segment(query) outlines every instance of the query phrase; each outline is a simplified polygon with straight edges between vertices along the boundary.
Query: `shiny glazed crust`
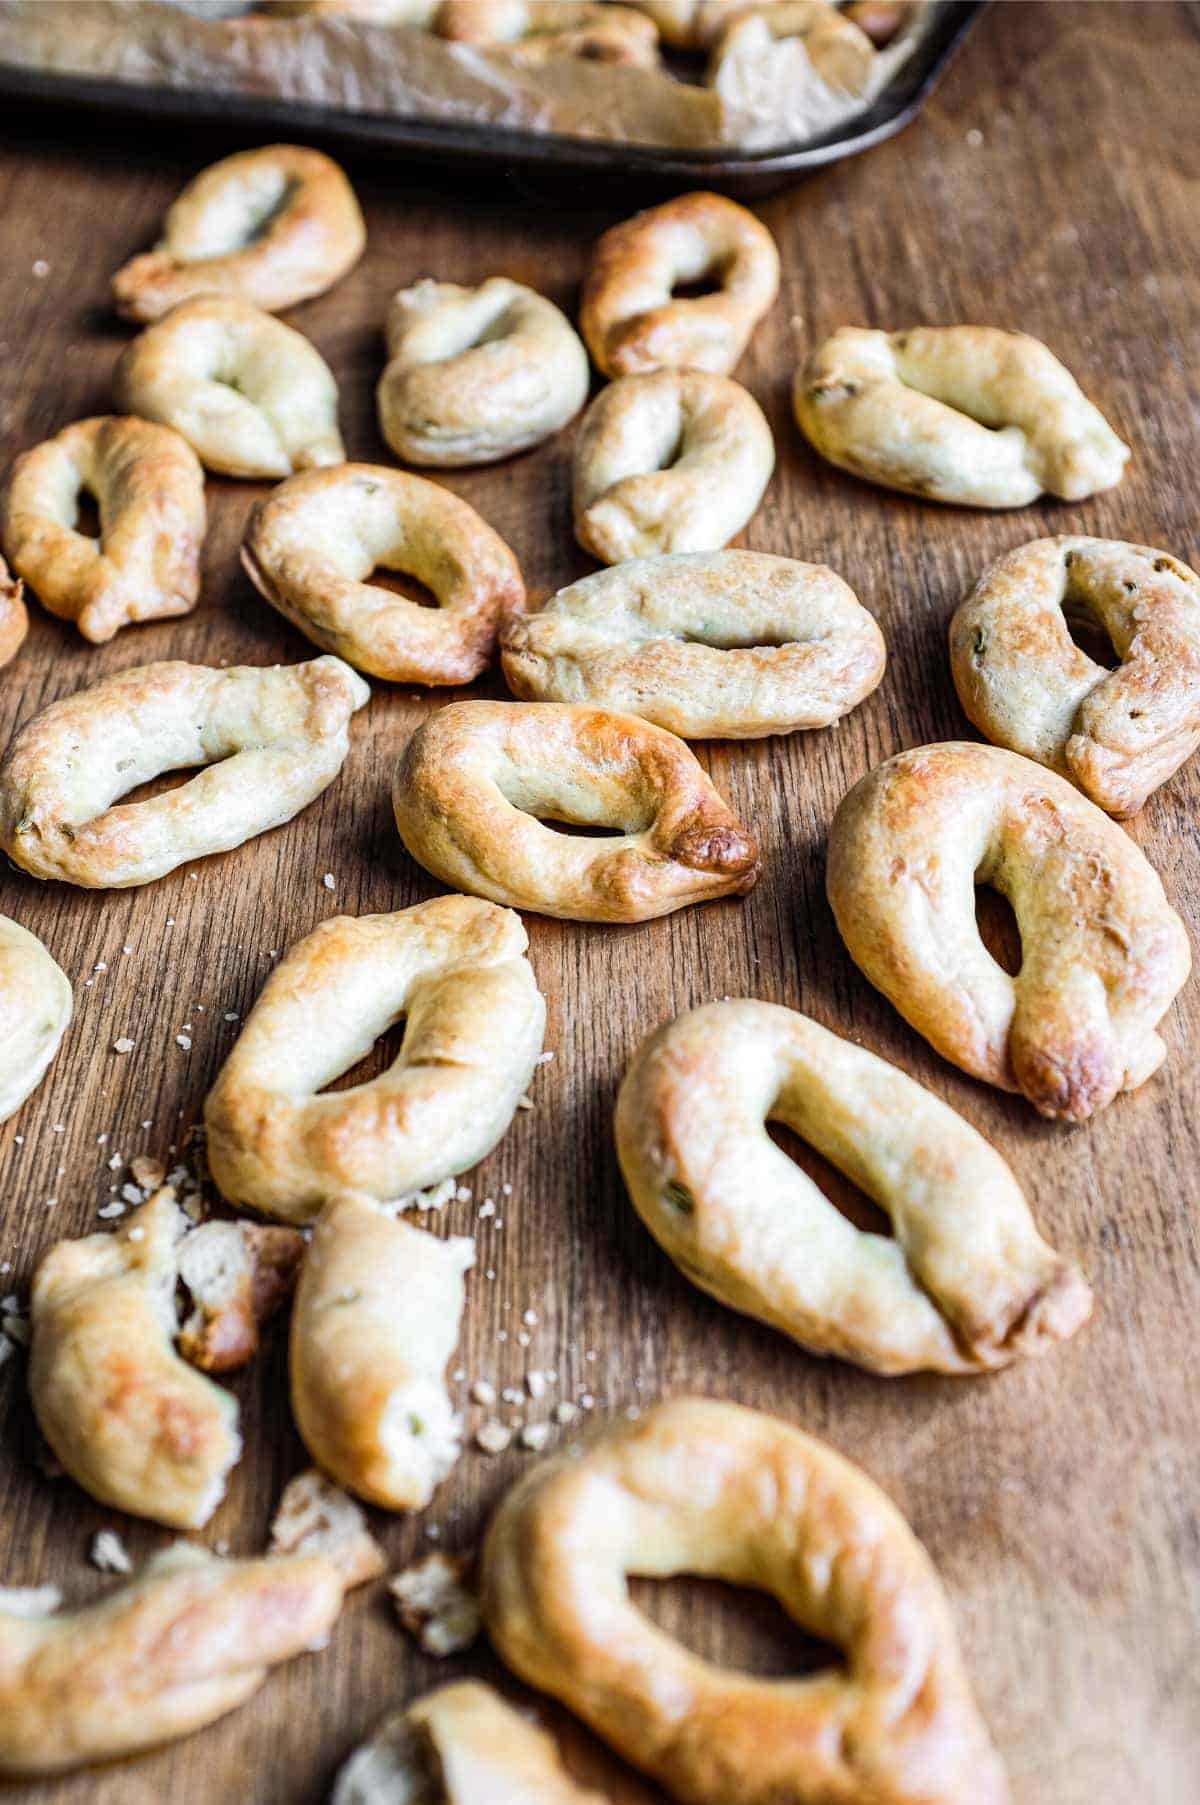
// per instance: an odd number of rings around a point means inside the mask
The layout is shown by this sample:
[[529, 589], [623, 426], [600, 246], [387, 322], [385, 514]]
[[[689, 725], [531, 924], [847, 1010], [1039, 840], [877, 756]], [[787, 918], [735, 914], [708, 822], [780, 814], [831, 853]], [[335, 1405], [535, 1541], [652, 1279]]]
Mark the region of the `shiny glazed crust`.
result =
[[[506, 1495], [490, 1527], [483, 1557], [483, 1603], [488, 1630], [502, 1657], [526, 1680], [559, 1698], [620, 1752], [688, 1805], [852, 1805], [1006, 1805], [1011, 1795], [971, 1696], [942, 1588], [926, 1555], [895, 1508], [867, 1477], [827, 1447], [777, 1419], [725, 1403], [682, 1398], [656, 1407], [604, 1436], [581, 1457], [544, 1461]], [[666, 1578], [684, 1572], [768, 1590], [798, 1623], [844, 1651], [845, 1666], [794, 1680], [763, 1680], [708, 1665], [651, 1625], [627, 1597], [626, 1575]]]
[[[1168, 905], [1156, 873], [1131, 839], [1066, 781], [1014, 753], [976, 744], [948, 743], [903, 752], [869, 773], [842, 801], [830, 832], [827, 889], [838, 925], [854, 961], [902, 1014], [945, 1057], [980, 1079], [1024, 1094], [1044, 1116], [1079, 1122], [1149, 1079], [1166, 1054], [1155, 1027], [1190, 972], [1190, 949], [1182, 921]], [[1022, 966], [1014, 979], [993, 959], [980, 938], [973, 907], [975, 882], [992, 886], [1009, 900], [1021, 932]]]
[[73, 1013], [72, 984], [39, 939], [10, 918], [0, 915], [0, 1123], [10, 1118], [40, 1082], [57, 1051]]

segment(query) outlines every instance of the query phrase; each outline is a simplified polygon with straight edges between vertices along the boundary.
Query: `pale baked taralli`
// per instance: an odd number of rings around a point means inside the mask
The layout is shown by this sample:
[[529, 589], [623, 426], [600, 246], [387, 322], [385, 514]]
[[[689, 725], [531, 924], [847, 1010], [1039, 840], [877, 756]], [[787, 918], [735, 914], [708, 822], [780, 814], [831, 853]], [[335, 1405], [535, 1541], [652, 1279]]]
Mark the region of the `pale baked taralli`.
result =
[[[950, 622], [950, 665], [960, 701], [970, 720], [988, 739], [1070, 778], [1093, 802], [1115, 816], [1133, 815], [1200, 745], [1200, 575], [1172, 556], [1146, 546], [1065, 534], [1019, 546], [989, 565]], [[1115, 670], [1095, 661], [1071, 638], [1070, 615], [1098, 625], [1118, 656]]]
[[538, 613], [512, 620], [501, 635], [502, 664], [509, 688], [522, 699], [590, 704], [640, 716], [685, 738], [749, 738], [828, 726], [861, 702], [881, 681], [887, 656], [880, 630], [846, 583], [827, 567], [759, 553], [728, 551], [629, 560], [559, 590]]
[[[691, 1010], [642, 1041], [622, 1081], [615, 1118], [618, 1158], [633, 1204], [650, 1231], [688, 1278], [721, 1301], [780, 1329], [814, 1353], [833, 1354], [887, 1376], [924, 1369], [957, 1374], [988, 1372], [1075, 1334], [1091, 1313], [1091, 1293], [1077, 1269], [1041, 1240], [1015, 1177], [1001, 1157], [955, 1112], [897, 1068], [790, 1009], [754, 1000], [728, 1000]], [[769, 1138], [766, 1121], [783, 1121], [870, 1196], [891, 1217], [894, 1239], [858, 1230]]]
[[[387, 680], [441, 685], [469, 683], [488, 666], [502, 622], [523, 609], [526, 593], [517, 562], [507, 545], [468, 503], [439, 485], [410, 474], [371, 465], [345, 464], [333, 469], [306, 472], [283, 483], [251, 511], [242, 548], [242, 563], [260, 593], [314, 642], [364, 671]], [[428, 586], [439, 606], [431, 609], [368, 580], [380, 568], [402, 571]]]
[[[521, 1677], [563, 1701], [624, 1757], [691, 1805], [946, 1805], [1009, 1805], [1009, 1787], [970, 1693], [943, 1591], [927, 1556], [894, 1506], [865, 1475], [826, 1446], [775, 1418], [724, 1403], [687, 1397], [655, 1406], [635, 1422], [624, 1422], [581, 1453], [541, 1462], [506, 1495], [490, 1526], [483, 1554], [483, 1604], [488, 1631], [501, 1656]], [[709, 1665], [647, 1621], [628, 1598], [627, 1577], [667, 1578], [698, 1574], [770, 1592], [799, 1625], [840, 1649], [843, 1663], [804, 1678], [767, 1680]]]
[[658, 32], [650, 19], [630, 6], [592, 0], [441, 0], [431, 21], [438, 36], [503, 53], [516, 62], [537, 64], [573, 57], [609, 64], [653, 69], [658, 61]]
[[[366, 683], [337, 658], [325, 657], [298, 666], [212, 668], [175, 662], [133, 667], [51, 705], [19, 729], [0, 764], [0, 845], [17, 864], [36, 877], [66, 881], [88, 888], [120, 888], [154, 881], [189, 860], [225, 851], [292, 818], [334, 780], [347, 754], [349, 719], [370, 698]], [[177, 788], [148, 800], [122, 805], [118, 798], [167, 771], [209, 766]]]
[[23, 586], [19, 579], [13, 577], [4, 561], [0, 557], [0, 667], [4, 666], [16, 655], [24, 641], [28, 630], [28, 615], [23, 596]]
[[[208, 1163], [213, 1179], [229, 1200], [291, 1221], [310, 1221], [330, 1198], [351, 1189], [386, 1202], [465, 1170], [486, 1156], [506, 1132], [542, 1051], [545, 1006], [526, 956], [527, 936], [518, 916], [472, 897], [447, 895], [398, 913], [331, 918], [289, 949], [268, 979], [204, 1104]], [[386, 1030], [403, 1016], [405, 1037], [393, 1065], [372, 1081], [322, 1096], [323, 1088], [358, 1062]]]
[[[570, 705], [466, 702], [444, 707], [415, 732], [400, 758], [393, 784], [393, 807], [400, 835], [413, 858], [442, 881], [494, 901], [565, 919], [622, 922], [646, 920], [712, 897], [747, 893], [759, 877], [758, 847], [715, 789], [690, 750], [678, 738], [635, 717]], [[622, 829], [619, 837], [598, 839], [566, 835], [543, 823], [556, 821]]]
[[[1191, 958], [1187, 934], [1148, 861], [1127, 834], [1065, 780], [1013, 752], [967, 743], [946, 743], [903, 752], [870, 772], [842, 801], [830, 831], [826, 889], [840, 930], [855, 963], [944, 1057], [984, 1081], [1022, 1094], [1046, 1117], [1079, 1122], [1151, 1077], [1166, 1055], [1155, 1027], [1189, 974]], [[993, 886], [1011, 903], [1021, 935], [1022, 964], [1014, 978], [997, 963], [982, 941], [975, 918], [975, 884]]]
[[[51, 613], [75, 621], [85, 639], [102, 644], [128, 623], [181, 615], [195, 606], [200, 590], [200, 558], [206, 523], [203, 469], [193, 450], [177, 432], [142, 419], [105, 416], [78, 421], [17, 459], [1, 504], [3, 541], [14, 568]], [[86, 492], [98, 503], [100, 530], [96, 539], [78, 531], [79, 501]]]
[[0, 914], [0, 1123], [10, 1118], [41, 1081], [55, 1055], [73, 1015], [72, 984], [40, 940], [11, 918]]
[[828, 0], [775, 0], [772, 4], [747, 7], [730, 20], [714, 46], [705, 80], [730, 104], [755, 102], [769, 109], [777, 89], [803, 90], [815, 75], [821, 83], [841, 93], [863, 94], [875, 70], [876, 48], [870, 36]]
[[947, 503], [988, 508], [1022, 507], [1046, 492], [1071, 502], [1118, 484], [1130, 452], [1060, 361], [1038, 339], [994, 328], [962, 325], [893, 332], [843, 327], [811, 351], [796, 373], [792, 400], [798, 425], [819, 453], [835, 465], [882, 486]]

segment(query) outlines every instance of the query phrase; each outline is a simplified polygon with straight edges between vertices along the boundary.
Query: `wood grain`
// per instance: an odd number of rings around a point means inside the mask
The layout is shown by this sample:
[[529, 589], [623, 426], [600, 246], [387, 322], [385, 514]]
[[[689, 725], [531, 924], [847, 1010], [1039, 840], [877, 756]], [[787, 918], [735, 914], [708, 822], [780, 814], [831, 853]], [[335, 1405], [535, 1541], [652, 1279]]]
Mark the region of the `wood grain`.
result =
[[[558, 1373], [547, 1403], [591, 1393], [601, 1414], [693, 1389], [774, 1409], [863, 1463], [906, 1511], [944, 1576], [977, 1690], [1024, 1805], [1178, 1805], [1195, 1794], [1200, 1735], [1196, 1648], [1200, 1145], [1195, 983], [1167, 1018], [1168, 1065], [1145, 1089], [1079, 1130], [1052, 1126], [941, 1063], [858, 974], [839, 943], [822, 891], [824, 837], [833, 807], [854, 779], [898, 748], [968, 733], [947, 675], [947, 618], [984, 561], [1024, 539], [1064, 529], [1137, 539], [1199, 561], [1195, 497], [1200, 41], [1194, 6], [1014, 3], [991, 8], [920, 121], [897, 140], [761, 207], [784, 252], [785, 290], [738, 373], [768, 409], [780, 467], [745, 544], [833, 564], [881, 619], [891, 655], [879, 692], [836, 731], [700, 751], [715, 780], [763, 839], [767, 870], [754, 895], [629, 929], [528, 921], [555, 1059], [535, 1080], [535, 1101], [436, 1228], [479, 1235], [459, 1368], [516, 1387], [529, 1366]], [[611, 1101], [637, 1039], [674, 1011], [730, 992], [794, 1004], [893, 1059], [949, 1101], [1006, 1153], [1051, 1241], [1079, 1257], [1099, 1296], [1096, 1321], [1072, 1346], [988, 1380], [881, 1380], [814, 1358], [696, 1294], [649, 1241], [624, 1198], [611, 1146]], [[54, 1237], [90, 1231], [115, 1179], [108, 1158], [181, 1148], [220, 1060], [275, 956], [327, 914], [405, 907], [436, 888], [405, 856], [390, 821], [387, 780], [403, 739], [438, 700], [377, 684], [340, 781], [285, 829], [139, 891], [91, 895], [0, 872], [0, 907], [43, 937], [76, 983], [77, 1019], [46, 1082], [0, 1135], [1, 1284], [24, 1294], [37, 1256]], [[1095, 501], [997, 516], [939, 509], [870, 489], [817, 462], [798, 439], [787, 405], [795, 344], [847, 322], [892, 326], [962, 319], [1021, 328], [1051, 343], [1136, 449], [1126, 481]], [[106, 308], [109, 273], [153, 238], [163, 207], [211, 145], [33, 113], [10, 123], [0, 166], [0, 421], [6, 457], [109, 402], [109, 373], [125, 336]], [[349, 166], [370, 221], [369, 253], [337, 290], [290, 315], [335, 367], [351, 456], [384, 460], [372, 409], [385, 307], [393, 288], [426, 273], [467, 283], [505, 272], [573, 308], [591, 240], [620, 213], [596, 192], [569, 204], [486, 184], [368, 162]], [[440, 1667], [413, 1652], [378, 1594], [351, 1602], [329, 1648], [273, 1676], [254, 1702], [202, 1735], [122, 1767], [28, 1790], [40, 1801], [320, 1800], [338, 1761], [380, 1713], [454, 1671], [491, 1672], [484, 1653]], [[240, 530], [259, 486], [212, 480], [203, 602], [189, 619], [130, 630], [99, 651], [38, 610], [25, 651], [0, 677], [0, 733], [99, 674], [161, 657], [258, 663], [307, 657], [311, 648], [256, 597], [236, 565]], [[3, 1582], [58, 1582], [77, 1600], [104, 1584], [85, 1559], [92, 1533], [114, 1520], [139, 1559], [166, 1540], [38, 1471], [20, 1361], [1, 1374]], [[508, 538], [538, 598], [586, 570], [569, 532], [569, 434], [512, 464], [446, 479]], [[238, 1383], [249, 1451], [203, 1541], [256, 1551], [283, 1482], [304, 1460], [288, 1416], [281, 1334]], [[672, 1585], [638, 1593], [663, 1622], [716, 1660], [787, 1672], [804, 1648], [767, 1608], [712, 1587]], [[469, 1451], [422, 1517], [376, 1521], [395, 1566], [431, 1545], [471, 1548], [496, 1494], [530, 1457]], [[1129, 828], [1194, 926], [1200, 763], [1192, 761]], [[658, 1796], [552, 1709], [578, 1767], [626, 1803]], [[500, 1198], [503, 1226], [475, 1220], [483, 1197]], [[138, 1042], [126, 1059], [109, 1051], [120, 1034]]]

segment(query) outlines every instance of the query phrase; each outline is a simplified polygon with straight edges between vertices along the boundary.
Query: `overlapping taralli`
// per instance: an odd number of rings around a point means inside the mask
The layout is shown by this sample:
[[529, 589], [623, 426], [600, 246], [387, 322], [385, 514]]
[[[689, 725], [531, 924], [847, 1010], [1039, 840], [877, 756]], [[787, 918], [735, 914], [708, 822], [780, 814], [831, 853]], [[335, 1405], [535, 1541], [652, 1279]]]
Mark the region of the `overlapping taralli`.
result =
[[59, 1046], [74, 1013], [71, 983], [40, 940], [11, 918], [0, 914], [0, 1123], [10, 1118], [41, 1081]]
[[28, 630], [28, 616], [23, 597], [23, 586], [19, 579], [14, 579], [4, 561], [0, 557], [0, 668], [12, 660], [23, 643]]
[[[1058, 536], [1018, 547], [989, 565], [950, 622], [951, 671], [965, 714], [987, 738], [1069, 777], [1092, 801], [1115, 816], [1134, 815], [1200, 744], [1200, 575], [1170, 555], [1141, 545], [1079, 536]], [[1072, 639], [1067, 615], [1080, 613], [1099, 625], [1119, 657], [1112, 671], [1088, 656]]]
[[[821, 1443], [772, 1417], [706, 1399], [677, 1399], [620, 1425], [582, 1454], [543, 1461], [506, 1495], [490, 1527], [483, 1555], [483, 1603], [489, 1634], [502, 1656], [524, 1679], [559, 1698], [628, 1759], [689, 1805], [976, 1805], [1009, 1805], [1008, 1784], [970, 1694], [943, 1591], [928, 1558], [893, 1505], [865, 1475]], [[761, 1679], [705, 1663], [646, 1620], [628, 1598], [627, 1575], [664, 1579], [685, 1572], [769, 1591], [798, 1624], [842, 1650], [844, 1663], [803, 1679]]]
[[590, 704], [638, 715], [685, 738], [747, 738], [830, 725], [863, 700], [882, 679], [886, 656], [882, 634], [849, 587], [828, 568], [743, 550], [631, 560], [590, 576], [557, 593], [537, 614], [512, 621], [502, 634], [502, 662], [508, 686], [522, 699]]
[[[38, 878], [63, 880], [89, 888], [119, 888], [154, 881], [189, 860], [232, 848], [290, 819], [334, 781], [347, 754], [349, 720], [370, 696], [366, 683], [337, 658], [325, 657], [298, 666], [211, 668], [175, 662], [133, 667], [47, 707], [18, 731], [0, 764], [0, 845], [17, 864]], [[175, 789], [147, 800], [121, 806], [119, 797], [168, 771], [210, 766]]]
[[[249, 517], [241, 561], [260, 593], [315, 643], [346, 658], [355, 667], [391, 681], [455, 684], [470, 682], [488, 666], [502, 621], [524, 608], [525, 591], [517, 561], [506, 544], [470, 505], [443, 487], [410, 474], [372, 465], [350, 464], [292, 477], [256, 506]], [[367, 580], [379, 567], [404, 571], [427, 586], [439, 604], [434, 610]]]
[[318, 351], [303, 335], [247, 302], [224, 296], [203, 296], [184, 302], [142, 332], [122, 353], [113, 376], [118, 403], [140, 417], [174, 428], [189, 443], [209, 470], [239, 478], [281, 478], [303, 469], [343, 463], [345, 454], [337, 425], [337, 383]]
[[658, 63], [658, 32], [650, 19], [630, 6], [586, 0], [441, 0], [431, 22], [439, 36], [506, 54], [522, 63], [543, 63], [565, 57], [578, 57], [594, 62], [651, 68]]
[[[76, 622], [84, 638], [102, 644], [128, 623], [185, 614], [195, 605], [200, 589], [200, 556], [206, 525], [203, 470], [193, 450], [177, 432], [141, 419], [105, 416], [78, 421], [17, 459], [1, 504], [3, 540], [12, 564], [50, 612]], [[78, 531], [79, 501], [84, 492], [95, 498], [101, 526], [98, 539]]]
[[[754, 329], [777, 296], [780, 276], [779, 254], [770, 231], [747, 209], [715, 193], [695, 192], [676, 197], [610, 229], [598, 241], [583, 289], [580, 320], [584, 338], [598, 367], [609, 376], [625, 376], [680, 366], [728, 376], [739, 360]], [[708, 277], [718, 280], [716, 292], [694, 297], [675, 297], [676, 288]]]
[[[955, 1112], [896, 1068], [791, 1010], [764, 1002], [732, 999], [691, 1010], [642, 1041], [625, 1075], [616, 1108], [617, 1152], [632, 1201], [647, 1227], [688, 1278], [729, 1306], [772, 1324], [816, 1353], [834, 1354], [886, 1375], [925, 1369], [958, 1374], [993, 1370], [1071, 1336], [1091, 1314], [1091, 1293], [1077, 1269], [1041, 1240], [1014, 1176], [999, 1155]], [[894, 1239], [857, 1230], [766, 1134], [767, 1119], [784, 1122], [868, 1194], [892, 1219]]]
[[796, 374], [793, 397], [796, 420], [815, 448], [833, 464], [881, 485], [947, 503], [992, 508], [1024, 507], [1044, 492], [1074, 502], [1119, 483], [1129, 451], [1057, 358], [1038, 339], [994, 328], [962, 325], [919, 328], [893, 333], [844, 326], [810, 353]]
[[381, 430], [392, 450], [404, 461], [424, 466], [458, 467], [494, 462], [532, 447], [561, 429], [586, 403], [590, 370], [583, 344], [564, 315], [554, 304], [524, 285], [496, 275], [474, 289], [426, 279], [396, 293], [389, 308], [386, 329], [388, 361], [378, 386], [377, 400]]
[[746, 98], [781, 85], [801, 91], [814, 77], [842, 93], [863, 94], [874, 72], [876, 49], [870, 36], [828, 0], [775, 0], [772, 5], [747, 7], [730, 21], [714, 47], [706, 79], [722, 96]]
[[[1129, 836], [1062, 778], [1008, 751], [967, 743], [949, 743], [903, 752], [869, 773], [843, 800], [830, 831], [827, 881], [829, 899], [850, 953], [869, 979], [941, 1054], [981, 1080], [1024, 1094], [1044, 1116], [1078, 1122], [1149, 1079], [1166, 1054], [1155, 1028], [1191, 969], [1188, 937], [1151, 866]], [[975, 883], [996, 888], [1011, 903], [1021, 935], [1022, 967], [1012, 978], [984, 947], [975, 919]]]
[[573, 492], [575, 531], [580, 544], [605, 564], [664, 553], [718, 550], [740, 531], [757, 509], [774, 467], [774, 444], [768, 423], [754, 397], [730, 379], [696, 370], [668, 370], [621, 378], [601, 390], [585, 413], [575, 446]]
[[[465, 1170], [486, 1156], [506, 1132], [542, 1051], [545, 1006], [527, 959], [527, 936], [518, 916], [472, 897], [448, 895], [394, 914], [331, 918], [293, 946], [269, 977], [205, 1103], [208, 1167], [229, 1200], [290, 1220], [307, 1222], [334, 1195], [352, 1189], [388, 1201]], [[366, 1055], [378, 1037], [403, 1016], [406, 1030], [398, 1057], [381, 1076], [347, 1090], [317, 1094]]]
[[340, 1484], [377, 1506], [392, 1510], [422, 1509], [459, 1455], [461, 1427], [446, 1389], [445, 1368], [457, 1342], [464, 1301], [464, 1273], [473, 1264], [474, 1244], [468, 1237], [442, 1239], [397, 1219], [362, 1193], [342, 1193], [327, 1205], [317, 1220], [296, 1293], [290, 1337], [290, 1393], [295, 1422], [313, 1459]]
[[273, 313], [328, 290], [358, 261], [366, 242], [365, 225], [356, 199], [342, 169], [321, 151], [295, 145], [277, 144], [240, 152], [206, 168], [185, 187], [166, 213], [162, 239], [153, 251], [135, 257], [114, 275], [112, 286], [118, 312], [141, 323], [156, 320], [182, 302], [201, 294], [229, 296]]
[[[415, 732], [400, 759], [393, 786], [393, 808], [401, 837], [412, 856], [442, 881], [494, 901], [565, 919], [630, 922], [649, 919], [715, 896], [747, 893], [760, 874], [757, 849], [686, 746], [674, 736], [635, 717], [568, 705], [466, 702], [443, 708]], [[620, 837], [599, 840], [559, 833], [536, 818], [622, 828]]]

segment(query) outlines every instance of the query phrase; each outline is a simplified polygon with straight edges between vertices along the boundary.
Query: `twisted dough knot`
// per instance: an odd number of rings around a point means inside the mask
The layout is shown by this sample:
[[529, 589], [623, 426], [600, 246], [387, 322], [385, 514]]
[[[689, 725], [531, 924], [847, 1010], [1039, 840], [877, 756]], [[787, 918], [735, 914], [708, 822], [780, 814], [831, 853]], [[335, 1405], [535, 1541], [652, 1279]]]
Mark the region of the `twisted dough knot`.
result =
[[[1044, 1116], [1078, 1122], [1149, 1079], [1166, 1054], [1154, 1028], [1190, 972], [1187, 935], [1149, 863], [1125, 833], [1062, 779], [1025, 759], [993, 747], [951, 743], [903, 752], [869, 773], [842, 801], [830, 833], [827, 884], [830, 903], [852, 958], [909, 1022], [947, 1058], [977, 1078], [1024, 1094]], [[1022, 964], [1014, 979], [993, 959], [980, 938], [974, 914], [974, 884], [992, 885], [1011, 903], [1021, 934]]]
[[1050, 349], [1031, 337], [987, 327], [957, 326], [891, 333], [844, 327], [811, 352], [796, 374], [793, 399], [797, 423], [817, 450], [833, 464], [883, 486], [950, 503], [996, 508], [1025, 506], [1045, 491], [1073, 502], [1119, 483], [1129, 451]]
[[[55, 615], [75, 621], [85, 638], [103, 644], [127, 623], [181, 615], [194, 607], [200, 589], [200, 556], [206, 525], [203, 470], [195, 453], [176, 431], [135, 418], [97, 417], [77, 422], [17, 459], [4, 496], [2, 529], [6, 548], [16, 570], [31, 585], [41, 603]], [[86, 492], [96, 500], [101, 526], [98, 540], [77, 531], [79, 499]]]
[[12, 660], [23, 643], [28, 630], [28, 614], [23, 598], [23, 586], [19, 579], [13, 579], [4, 560], [0, 557], [0, 668]]
[[[1022, 545], [989, 565], [949, 626], [951, 669], [962, 706], [973, 724], [992, 741], [1040, 762], [1074, 782], [1094, 802], [1115, 816], [1134, 815], [1200, 744], [1200, 577], [1182, 562], [1149, 547], [1087, 537], [1058, 536]], [[1082, 616], [1100, 626], [1118, 656], [1118, 665], [1111, 672], [1074, 644], [1067, 619]]]
[[57, 1051], [74, 1011], [71, 983], [39, 939], [10, 918], [0, 915], [0, 1122], [7, 1120], [38, 1085]]
[[[525, 1679], [560, 1699], [628, 1759], [692, 1805], [818, 1805], [866, 1798], [884, 1805], [1008, 1805], [1009, 1788], [968, 1689], [941, 1585], [924, 1552], [895, 1508], [867, 1477], [822, 1444], [770, 1416], [707, 1400], [680, 1398], [617, 1428], [579, 1457], [542, 1462], [505, 1497], [490, 1527], [483, 1554], [483, 1607], [489, 1632], [501, 1656]], [[666, 1578], [685, 1572], [769, 1591], [796, 1622], [844, 1651], [844, 1666], [801, 1679], [765, 1680], [712, 1667], [647, 1623], [628, 1598], [627, 1576]]]
[[117, 309], [124, 317], [143, 322], [155, 321], [182, 302], [202, 294], [227, 296], [274, 313], [331, 288], [359, 259], [366, 243], [365, 227], [356, 198], [340, 166], [318, 150], [292, 145], [272, 145], [232, 155], [205, 169], [186, 186], [165, 214], [162, 241], [153, 251], [133, 258], [113, 276], [112, 287]]
[[[953, 1111], [894, 1067], [789, 1009], [744, 999], [690, 1010], [643, 1041], [626, 1072], [616, 1106], [616, 1135], [621, 1167], [633, 1204], [653, 1235], [691, 1280], [729, 1306], [772, 1324], [814, 1352], [841, 1356], [884, 1375], [927, 1369], [959, 1374], [992, 1370], [1072, 1335], [1090, 1315], [1091, 1295], [1079, 1272], [1041, 1240], [1012, 1173], [997, 1153]], [[858, 1231], [765, 1133], [766, 1119], [784, 1122], [868, 1193], [892, 1217], [894, 1240]]]

